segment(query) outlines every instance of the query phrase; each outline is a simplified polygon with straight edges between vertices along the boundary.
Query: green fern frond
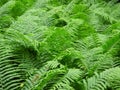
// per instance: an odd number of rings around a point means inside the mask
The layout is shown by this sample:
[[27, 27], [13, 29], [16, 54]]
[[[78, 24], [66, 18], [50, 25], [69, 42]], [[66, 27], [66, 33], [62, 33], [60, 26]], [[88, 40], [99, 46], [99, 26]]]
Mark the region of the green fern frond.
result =
[[[61, 71], [60, 69], [56, 70], [58, 69], [49, 71], [47, 76], [43, 78], [42, 82], [40, 79], [41, 83], [40, 81], [39, 83], [35, 89], [32, 90], [37, 90], [42, 89], [40, 90], [45, 89], [56, 90], [57, 89], [58, 90], [59, 88], [62, 89], [66, 88], [66, 86], [69, 87], [71, 87], [67, 85], [71, 85], [69, 84], [75, 81], [73, 80], [77, 80], [80, 76], [81, 72], [80, 71], [76, 69], [71, 69], [67, 71], [69, 72], [64, 71], [64, 69]], [[60, 74], [60, 77], [55, 77], [58, 76], [59, 76]], [[48, 81], [47, 82], [47, 83], [44, 82]], [[57, 73], [59, 74], [56, 74]]]
[[98, 7], [100, 6], [96, 4], [94, 7], [94, 5], [90, 7], [90, 10], [94, 13], [101, 16], [105, 19], [109, 21], [110, 23], [117, 22], [117, 19], [110, 15], [108, 15], [110, 14], [105, 11], [106, 10], [104, 6], [102, 7]]
[[115, 0], [61, 0], [5, 0], [1, 0], [0, 5], [0, 90], [119, 90], [120, 88], [120, 75], [119, 77], [120, 69], [118, 66], [120, 66], [120, 30], [119, 15], [120, 17], [120, 4]]
[[[119, 88], [119, 85], [118, 86], [119, 83], [120, 78], [119, 74], [120, 72], [120, 68], [116, 67], [116, 68], [107, 69], [107, 70], [99, 74], [96, 74], [96, 75], [92, 77], [87, 79], [87, 81], [84, 81], [85, 89], [86, 90], [106, 90], [106, 89], [111, 87], [112, 89], [112, 84], [114, 86], [114, 83], [117, 83], [118, 83], [117, 85], [118, 87], [115, 88]], [[114, 82], [113, 84], [112, 81], [113, 82]]]
[[114, 47], [119, 43], [120, 39], [120, 33], [116, 34], [113, 36], [102, 45], [102, 47], [104, 51], [103, 50], [104, 54], [106, 52], [112, 52], [113, 49], [114, 51]]
[[[60, 89], [64, 89], [65, 88], [68, 87], [68, 85], [70, 85], [71, 83], [76, 82], [74, 80], [77, 80], [80, 79], [80, 77], [82, 75], [82, 72], [79, 69], [70, 69], [68, 70], [67, 74], [64, 75], [63, 77], [61, 77], [61, 79], [56, 82], [52, 87], [50, 90], [56, 90], [57, 89], [58, 90], [60, 88]], [[66, 89], [67, 90], [70, 89], [71, 90], [70, 88]], [[70, 87], [70, 86], [69, 86]]]
[[11, 0], [6, 3], [1, 7], [0, 8], [0, 15], [8, 13], [15, 5], [16, 1], [15, 3], [15, 0]]
[[[64, 70], [56, 69], [55, 70], [51, 70], [46, 73], [46, 74], [42, 76], [41, 80], [39, 80], [39, 82], [35, 87], [33, 90], [42, 90], [46, 88], [49, 88], [49, 84], [51, 82], [52, 84], [51, 78], [53, 81], [55, 77], [61, 75], [65, 75], [63, 74], [67, 71]], [[48, 87], [45, 86], [47, 86], [48, 84]]]
[[[23, 79], [21, 77], [21, 73], [20, 75], [21, 69], [20, 71], [19, 67], [17, 67], [17, 63], [16, 62], [18, 61], [9, 59], [14, 56], [11, 52], [12, 52], [9, 47], [4, 47], [4, 44], [1, 44], [0, 47], [0, 89], [3, 90], [14, 90], [19, 89], [19, 86], [22, 81], [23, 83]], [[3, 41], [2, 43], [4, 43]]]
[[33, 88], [33, 86], [34, 88], [37, 83], [38, 85], [38, 83], [41, 78], [41, 76], [46, 74], [49, 69], [50, 68], [46, 65], [42, 67], [41, 66], [40, 70], [38, 70], [36, 69], [34, 74], [29, 76], [30, 77], [26, 79], [24, 83], [21, 83], [24, 85], [21, 86], [21, 90], [32, 90]]

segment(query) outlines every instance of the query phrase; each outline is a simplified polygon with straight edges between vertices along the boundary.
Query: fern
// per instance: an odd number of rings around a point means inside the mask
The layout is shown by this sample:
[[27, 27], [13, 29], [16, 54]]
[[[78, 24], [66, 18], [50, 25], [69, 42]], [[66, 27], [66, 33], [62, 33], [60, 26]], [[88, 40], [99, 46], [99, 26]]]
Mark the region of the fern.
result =
[[119, 32], [118, 34], [114, 35], [112, 38], [105, 42], [107, 43], [103, 44], [103, 46], [102, 46], [104, 50], [104, 52], [111, 52], [112, 48], [113, 50], [116, 44], [117, 45], [119, 41], [120, 36]]
[[17, 62], [18, 61], [9, 59], [14, 56], [11, 52], [11, 51], [8, 46], [4, 47], [4, 44], [1, 44], [0, 47], [0, 89], [3, 90], [14, 90], [19, 89], [20, 82], [23, 82], [23, 79], [21, 77], [20, 71], [21, 72], [19, 68], [18, 66], [17, 68]]
[[1, 7], [0, 8], [0, 15], [8, 13], [14, 6], [15, 5], [15, 1], [13, 0], [11, 0], [5, 4]]
[[120, 65], [120, 42], [120, 25], [119, 21], [120, 11], [118, 0], [9, 0], [1, 0], [0, 3], [0, 90], [120, 90], [120, 79], [119, 75], [120, 71], [119, 67]]
[[[119, 67], [116, 67], [116, 68], [111, 68], [111, 69], [109, 69], [99, 74], [96, 74], [96, 75], [90, 78], [87, 79], [87, 82], [84, 81], [85, 84], [85, 87], [86, 89], [85, 90], [106, 90], [106, 89], [111, 87], [111, 88], [114, 88], [115, 86], [114, 85], [115, 82], [118, 87], [116, 87], [116, 89], [120, 87], [117, 84], [119, 84], [119, 79], [120, 79], [119, 74], [120, 71], [119, 70], [120, 70]], [[114, 82], [114, 83], [111, 82]], [[114, 86], [114, 87], [111, 86]]]

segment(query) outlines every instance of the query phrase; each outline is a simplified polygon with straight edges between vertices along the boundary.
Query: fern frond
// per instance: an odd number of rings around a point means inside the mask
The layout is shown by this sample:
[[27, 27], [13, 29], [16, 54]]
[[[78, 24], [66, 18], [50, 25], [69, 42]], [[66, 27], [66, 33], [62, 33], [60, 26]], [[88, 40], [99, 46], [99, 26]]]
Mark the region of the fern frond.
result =
[[[18, 61], [9, 59], [14, 56], [12, 53], [12, 52], [9, 47], [4, 47], [4, 44], [1, 44], [0, 47], [0, 89], [3, 90], [14, 90], [19, 89], [19, 86], [22, 81], [23, 83], [23, 78], [22, 80], [20, 72], [21, 70], [20, 71], [19, 67], [17, 67], [17, 63], [16, 62]], [[3, 41], [2, 43], [4, 43]]]
[[[104, 6], [102, 7], [97, 7], [100, 5], [94, 5], [96, 6], [91, 6], [90, 9], [92, 12], [103, 17], [105, 19], [109, 21], [110, 23], [117, 22], [117, 19], [110, 15], [108, 15], [110, 14], [105, 11], [106, 10]], [[95, 8], [96, 8], [96, 9], [95, 10]]]
[[16, 0], [11, 0], [6, 3], [1, 7], [0, 8], [0, 15], [8, 13], [14, 6], [16, 2], [14, 1]]
[[[119, 74], [120, 72], [120, 68], [118, 67], [115, 68], [107, 69], [106, 71], [99, 73], [101, 74], [96, 74], [96, 75], [92, 77], [87, 79], [88, 80], [84, 82], [85, 88], [85, 90], [105, 90], [109, 87], [113, 88], [111, 87], [115, 85], [113, 84], [116, 83], [118, 87], [115, 88], [119, 88], [119, 84], [118, 86], [120, 78]], [[112, 83], [113, 82], [115, 83]]]
[[113, 49], [114, 51], [114, 47], [119, 43], [120, 39], [120, 33], [116, 34], [113, 36], [102, 45], [102, 47], [104, 51], [103, 50], [104, 54], [106, 52], [112, 52]]
[[[74, 80], [78, 80], [80, 77], [82, 73], [79, 69], [69, 69], [67, 74], [66, 74], [62, 77], [61, 78], [61, 79], [56, 82], [51, 88], [50, 90], [57, 90], [55, 89], [59, 90], [60, 89], [58, 88], [63, 89], [69, 86], [69, 88], [66, 90], [70, 89], [68, 90], [72, 90], [70, 88], [69, 84], [70, 86], [70, 83], [75, 82]], [[74, 90], [74, 89], [73, 88], [73, 90]]]

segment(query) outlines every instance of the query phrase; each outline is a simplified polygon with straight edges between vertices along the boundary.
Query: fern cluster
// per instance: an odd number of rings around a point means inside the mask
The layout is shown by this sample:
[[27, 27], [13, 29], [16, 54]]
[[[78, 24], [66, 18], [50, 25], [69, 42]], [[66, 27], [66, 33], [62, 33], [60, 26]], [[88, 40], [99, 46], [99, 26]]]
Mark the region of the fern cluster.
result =
[[120, 3], [116, 0], [1, 0], [0, 3], [0, 90], [120, 90], [120, 28]]

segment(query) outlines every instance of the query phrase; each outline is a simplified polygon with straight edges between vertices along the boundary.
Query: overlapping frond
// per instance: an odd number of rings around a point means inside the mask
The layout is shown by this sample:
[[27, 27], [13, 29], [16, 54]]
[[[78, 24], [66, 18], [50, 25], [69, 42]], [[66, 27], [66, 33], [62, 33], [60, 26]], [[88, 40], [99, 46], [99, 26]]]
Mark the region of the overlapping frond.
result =
[[108, 88], [111, 89], [109, 88], [114, 89], [119, 89], [119, 85], [117, 84], [120, 84], [119, 79], [120, 81], [119, 71], [120, 73], [120, 68], [118, 67], [114, 68], [113, 68], [103, 71], [105, 72], [102, 72], [99, 74], [96, 73], [95, 76], [92, 77], [87, 79], [87, 81], [85, 83], [85, 90], [107, 90]]
[[14, 53], [13, 55], [12, 52], [9, 46], [8, 45], [4, 46], [6, 45], [4, 44], [8, 44], [1, 41], [0, 42], [3, 44], [0, 44], [0, 89], [3, 90], [15, 90], [20, 88], [20, 83], [24, 81], [23, 80], [21, 77], [20, 71], [21, 73], [21, 71], [19, 67], [17, 67], [18, 65], [17, 60], [12, 59], [10, 58], [14, 57]]
[[120, 90], [120, 77], [119, 75], [120, 71], [119, 65], [120, 67], [120, 21], [120, 5], [117, 0], [63, 0], [5, 0], [1, 0], [0, 5], [0, 90]]

